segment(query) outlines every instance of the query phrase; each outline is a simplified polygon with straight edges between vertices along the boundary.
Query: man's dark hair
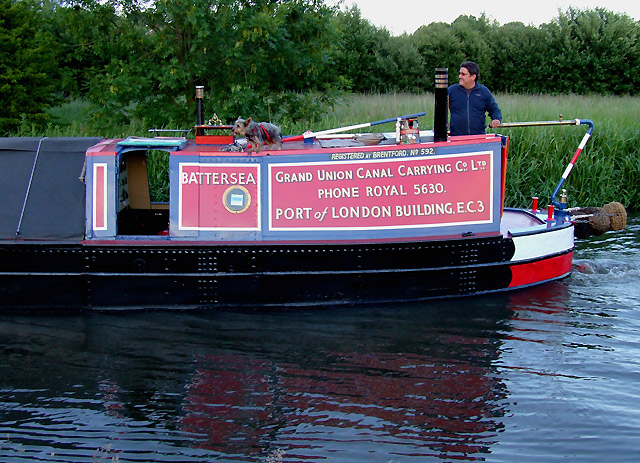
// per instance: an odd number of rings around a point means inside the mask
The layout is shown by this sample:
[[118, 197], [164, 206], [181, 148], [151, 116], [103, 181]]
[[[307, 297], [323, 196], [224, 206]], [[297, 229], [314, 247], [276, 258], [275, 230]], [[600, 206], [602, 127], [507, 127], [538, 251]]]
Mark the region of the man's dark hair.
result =
[[466, 61], [461, 64], [462, 65], [460, 66], [465, 68], [469, 71], [470, 75], [475, 75], [476, 77], [475, 81], [477, 83], [479, 79], [480, 71], [478, 64], [474, 62], [470, 61]]

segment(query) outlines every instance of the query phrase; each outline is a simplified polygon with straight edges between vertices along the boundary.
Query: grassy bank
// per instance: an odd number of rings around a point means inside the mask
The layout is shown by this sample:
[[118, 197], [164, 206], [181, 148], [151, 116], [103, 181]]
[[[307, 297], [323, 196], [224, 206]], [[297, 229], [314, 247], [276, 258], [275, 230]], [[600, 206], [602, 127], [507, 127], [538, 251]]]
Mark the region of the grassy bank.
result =
[[[630, 210], [640, 211], [640, 98], [604, 96], [548, 96], [496, 95], [506, 122], [545, 120], [557, 120], [560, 114], [565, 119], [591, 119], [594, 123], [594, 132], [565, 184], [569, 197], [570, 206], [600, 206], [611, 201], [620, 201]], [[510, 136], [510, 152], [508, 170], [506, 202], [508, 206], [529, 206], [531, 196], [538, 196], [542, 205], [547, 204], [554, 188], [586, 132], [586, 125], [500, 129], [500, 133]], [[352, 95], [342, 101], [329, 113], [312, 122], [280, 123], [285, 134], [299, 134], [307, 130], [319, 130], [373, 121], [424, 111], [427, 115], [420, 119], [420, 128], [425, 129], [433, 127], [433, 95], [385, 94], [381, 95]], [[73, 102], [65, 107], [55, 108], [53, 112], [59, 122], [50, 125], [45, 133], [37, 133], [25, 125], [18, 135], [25, 136], [43, 135], [52, 136], [90, 136], [123, 137], [129, 135], [146, 136], [148, 128], [139, 126], [105, 128], [98, 130], [83, 122], [86, 105], [80, 102]], [[378, 131], [394, 131], [393, 123], [371, 127]], [[166, 174], [161, 172], [156, 177], [166, 179]]]

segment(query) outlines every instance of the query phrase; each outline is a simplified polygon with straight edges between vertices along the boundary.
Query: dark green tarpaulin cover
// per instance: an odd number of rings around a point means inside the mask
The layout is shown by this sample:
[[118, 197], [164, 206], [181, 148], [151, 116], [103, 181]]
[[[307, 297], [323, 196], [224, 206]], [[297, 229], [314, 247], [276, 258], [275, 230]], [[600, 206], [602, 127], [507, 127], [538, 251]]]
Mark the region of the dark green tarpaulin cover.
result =
[[83, 169], [86, 150], [101, 141], [103, 138], [55, 138], [16, 137], [12, 138], [0, 138], [0, 239], [5, 240], [23, 239], [28, 240], [78, 240], [84, 238], [85, 216], [85, 185], [79, 178]]

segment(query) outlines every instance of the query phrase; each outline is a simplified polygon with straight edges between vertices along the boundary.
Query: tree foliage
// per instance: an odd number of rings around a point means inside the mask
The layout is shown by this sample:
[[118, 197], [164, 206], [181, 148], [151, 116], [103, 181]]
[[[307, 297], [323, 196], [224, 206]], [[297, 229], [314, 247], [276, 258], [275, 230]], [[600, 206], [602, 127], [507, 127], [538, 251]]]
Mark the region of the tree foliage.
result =
[[38, 3], [29, 1], [16, 2], [9, 0], [0, 0], [0, 133], [6, 133], [15, 130], [21, 123], [23, 116], [27, 115], [31, 121], [42, 122], [46, 120], [45, 110], [55, 101], [54, 94], [55, 88], [54, 81], [59, 74], [55, 61], [55, 42], [48, 32], [38, 26], [43, 22], [44, 14]]
[[462, 15], [451, 23], [429, 23], [411, 34], [395, 36], [364, 19], [357, 7], [340, 10], [326, 6], [324, 0], [43, 0], [0, 0], [0, 96], [3, 110], [0, 119], [0, 131], [12, 131], [21, 121], [44, 122], [47, 108], [59, 95], [91, 101], [92, 116], [98, 124], [138, 121], [142, 126], [191, 125], [195, 119], [194, 86], [203, 85], [206, 91], [205, 116], [210, 117], [215, 113], [227, 123], [241, 115], [262, 119], [295, 121], [319, 119], [343, 92], [432, 92], [435, 67], [449, 67], [451, 82], [455, 82], [459, 64], [467, 58], [480, 63], [481, 81], [497, 92], [528, 93], [585, 93], [637, 95], [640, 84], [640, 24], [627, 16], [600, 9], [582, 11], [571, 8], [549, 23], [536, 27], [517, 22], [501, 25], [484, 17]]
[[95, 58], [104, 60], [101, 70], [87, 77], [88, 96], [102, 111], [96, 116], [126, 119], [133, 118], [161, 125], [177, 121], [193, 120], [195, 85], [204, 85], [209, 94], [210, 109], [227, 118], [251, 114], [255, 117], [284, 116], [277, 111], [281, 108], [295, 109], [295, 94], [306, 91], [329, 92], [333, 83], [324, 77], [331, 63], [333, 43], [331, 31], [333, 11], [323, 6], [321, 2], [296, 0], [287, 2], [230, 0], [160, 0], [150, 3], [131, 1], [106, 1], [101, 4], [85, 3], [85, 7], [104, 11], [99, 20], [102, 30], [108, 31], [109, 45], [88, 39]]

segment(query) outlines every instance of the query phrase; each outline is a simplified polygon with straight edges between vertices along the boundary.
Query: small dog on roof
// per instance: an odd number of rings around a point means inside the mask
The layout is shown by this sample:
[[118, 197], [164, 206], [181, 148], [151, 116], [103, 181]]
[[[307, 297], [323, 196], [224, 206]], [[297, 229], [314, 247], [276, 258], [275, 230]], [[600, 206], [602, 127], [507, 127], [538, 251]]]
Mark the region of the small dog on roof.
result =
[[243, 136], [252, 144], [251, 151], [256, 152], [262, 151], [264, 145], [276, 147], [271, 149], [281, 149], [282, 145], [282, 138], [281, 129], [277, 126], [273, 124], [265, 122], [257, 123], [253, 121], [251, 117], [246, 120], [239, 118], [235, 122], [233, 130], [234, 135]]

